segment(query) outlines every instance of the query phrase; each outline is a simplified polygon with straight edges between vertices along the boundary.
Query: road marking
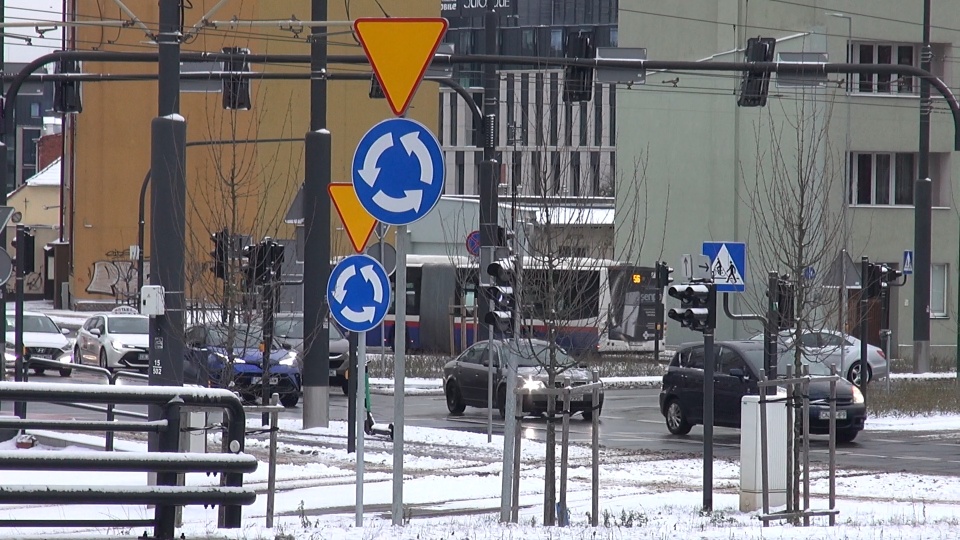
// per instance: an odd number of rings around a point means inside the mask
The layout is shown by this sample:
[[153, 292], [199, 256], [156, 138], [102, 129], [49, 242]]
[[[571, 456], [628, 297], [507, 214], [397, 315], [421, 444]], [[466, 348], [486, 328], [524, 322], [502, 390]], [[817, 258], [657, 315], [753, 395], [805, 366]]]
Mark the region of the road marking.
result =
[[925, 461], [938, 462], [943, 460], [939, 458], [920, 456], [892, 456], [896, 459], [904, 460], [921, 461]]
[[906, 442], [907, 441], [900, 440], [888, 439], [876, 438], [872, 438], [871, 441], [902, 444]]

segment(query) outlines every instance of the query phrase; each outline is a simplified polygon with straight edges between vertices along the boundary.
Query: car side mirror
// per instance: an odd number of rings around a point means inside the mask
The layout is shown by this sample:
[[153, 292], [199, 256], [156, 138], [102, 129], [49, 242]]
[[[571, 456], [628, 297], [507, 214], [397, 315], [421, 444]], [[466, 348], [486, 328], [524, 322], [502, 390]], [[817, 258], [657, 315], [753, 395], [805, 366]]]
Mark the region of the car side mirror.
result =
[[731, 368], [729, 371], [729, 375], [736, 377], [742, 380], [746, 378], [747, 378], [747, 376], [744, 370], [740, 368]]
[[65, 328], [61, 328], [60, 331], [60, 333], [64, 335], [68, 335], [70, 333], [69, 329]]
[[90, 330], [90, 333], [95, 336], [99, 337], [101, 336], [101, 332], [99, 329], [95, 328]]
[[285, 343], [281, 343], [281, 347], [285, 350], [289, 351], [292, 349], [292, 345], [289, 343], [283, 342]]

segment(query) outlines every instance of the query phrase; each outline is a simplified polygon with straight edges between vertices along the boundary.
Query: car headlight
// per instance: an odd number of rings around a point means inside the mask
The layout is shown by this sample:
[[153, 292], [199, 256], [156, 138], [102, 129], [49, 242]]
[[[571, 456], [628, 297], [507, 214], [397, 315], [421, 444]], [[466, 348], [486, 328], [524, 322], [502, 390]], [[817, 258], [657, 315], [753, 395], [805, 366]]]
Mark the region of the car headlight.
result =
[[[224, 363], [228, 363], [231, 361], [227, 355], [220, 353], [213, 353], [217, 358]], [[233, 361], [234, 364], [246, 364], [245, 360], [241, 358], [234, 358]]]
[[279, 364], [285, 366], [295, 366], [297, 359], [297, 352], [289, 351], [284, 357], [279, 360]]
[[522, 388], [523, 390], [532, 391], [541, 390], [545, 388], [546, 386], [544, 382], [540, 380], [529, 378], [531, 379], [523, 379]]
[[861, 391], [858, 387], [854, 386], [852, 389], [853, 393], [853, 403], [860, 404], [864, 403], [864, 397]]
[[125, 347], [122, 343], [116, 340], [110, 340], [109, 342], [112, 348], [118, 352], [122, 351]]
[[73, 344], [68, 342], [60, 348], [64, 352], [69, 352], [73, 349]]

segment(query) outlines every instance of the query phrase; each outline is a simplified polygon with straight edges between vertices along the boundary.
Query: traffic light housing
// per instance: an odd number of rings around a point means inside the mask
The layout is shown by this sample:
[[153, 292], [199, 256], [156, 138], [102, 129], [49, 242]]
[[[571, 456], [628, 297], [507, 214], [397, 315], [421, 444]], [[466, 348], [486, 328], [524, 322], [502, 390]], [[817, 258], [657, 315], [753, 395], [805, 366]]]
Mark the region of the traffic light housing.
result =
[[17, 260], [23, 259], [23, 269], [24, 275], [30, 274], [36, 271], [35, 258], [35, 238], [30, 230], [26, 228], [23, 235], [23, 246], [20, 246], [17, 241], [16, 234], [11, 241], [11, 244], [16, 253], [15, 254]]
[[881, 281], [886, 284], [893, 283], [900, 280], [903, 276], [903, 271], [896, 269], [886, 265], [881, 265]]
[[[743, 73], [737, 104], [742, 107], [762, 107], [766, 105], [770, 76], [770, 72], [763, 70], [748, 70]], [[750, 63], [757, 62], [773, 62], [776, 42], [775, 38], [756, 37], [748, 39], [745, 51], [745, 61]]]
[[671, 285], [673, 281], [672, 273], [675, 270], [664, 262], [661, 261], [656, 264], [656, 273], [657, 287], [662, 289]]
[[284, 246], [268, 238], [257, 244], [245, 246], [243, 254], [247, 259], [247, 264], [245, 269], [247, 285], [251, 286], [266, 283], [272, 280], [279, 280], [284, 259]]
[[716, 318], [717, 298], [715, 285], [710, 282], [703, 282], [669, 286], [668, 295], [681, 301], [680, 309], [672, 308], [667, 312], [670, 318], [679, 322], [682, 327], [701, 332], [712, 330], [716, 327]]
[[[250, 84], [250, 78], [230, 75], [222, 80], [222, 107], [226, 110], [247, 110], [251, 109]], [[243, 58], [231, 58], [222, 62], [223, 71], [233, 73], [245, 73], [250, 71], [249, 63]], [[250, 49], [238, 47], [223, 47], [222, 52], [228, 54], [250, 54]]]
[[[76, 80], [61, 80], [54, 83], [54, 111], [63, 114], [82, 113], [81, 88], [81, 83]], [[56, 73], [63, 74], [76, 74], [80, 72], [80, 63], [75, 60], [59, 60], [56, 65]]]
[[211, 269], [215, 276], [220, 279], [226, 279], [229, 256], [229, 232], [225, 229], [211, 234], [214, 245], [214, 249], [210, 253], [213, 260], [213, 266]]
[[[564, 78], [563, 101], [567, 103], [590, 101], [592, 97], [593, 77], [593, 68], [577, 66], [565, 66], [564, 71]], [[576, 31], [565, 34], [564, 57], [570, 59], [592, 59], [596, 57], [596, 51], [593, 32], [587, 31]]]
[[490, 325], [506, 335], [512, 334], [517, 310], [515, 299], [515, 266], [516, 260], [509, 247], [499, 247], [495, 249], [493, 260], [485, 270], [490, 277], [489, 283], [484, 286], [484, 293], [492, 303], [491, 309], [485, 314], [484, 323]]
[[795, 285], [785, 275], [777, 281], [776, 301], [778, 318], [778, 330], [784, 330], [793, 328], [796, 322], [795, 313]]

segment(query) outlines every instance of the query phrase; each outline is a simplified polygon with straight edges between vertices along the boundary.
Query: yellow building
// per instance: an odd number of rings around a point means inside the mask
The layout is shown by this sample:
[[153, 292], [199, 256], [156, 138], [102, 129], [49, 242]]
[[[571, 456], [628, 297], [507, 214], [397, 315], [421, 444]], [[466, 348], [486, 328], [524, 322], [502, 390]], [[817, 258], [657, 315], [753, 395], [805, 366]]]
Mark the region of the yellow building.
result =
[[[292, 239], [295, 231], [282, 219], [304, 179], [304, 135], [309, 128], [309, 79], [251, 81], [251, 110], [223, 110], [221, 93], [188, 92], [190, 84], [182, 83], [179, 113], [187, 120], [187, 298], [202, 299], [204, 289], [191, 283], [212, 281], [209, 269], [212, 233], [225, 227], [258, 241], [263, 236]], [[138, 203], [141, 186], [150, 165], [150, 123], [157, 113], [157, 81], [83, 83], [83, 112], [71, 117], [64, 129], [71, 154], [65, 162], [68, 200], [66, 227], [72, 253], [70, 287], [74, 304], [113, 302], [135, 294], [136, 270], [128, 249], [138, 243]], [[293, 24], [262, 25], [246, 21], [311, 21], [310, 1], [266, 2], [229, 1], [207, 18], [220, 24], [192, 29], [218, 2], [214, 0], [195, 0], [184, 12], [185, 51], [219, 52], [224, 47], [248, 48], [254, 54], [309, 54], [310, 27]], [[393, 116], [385, 100], [369, 99], [370, 81], [329, 81], [327, 123], [333, 139], [333, 181], [350, 181], [350, 164], [357, 142], [374, 123]], [[75, 50], [157, 52], [151, 34], [157, 30], [158, 8], [157, 0], [129, 0], [124, 3], [139, 21], [122, 29], [85, 26], [75, 29]], [[329, 3], [328, 20], [335, 21], [384, 15], [374, 0]], [[437, 126], [437, 86], [425, 83], [419, 91], [408, 114], [428, 126]], [[76, 3], [75, 20], [129, 19], [109, 0]], [[348, 25], [329, 26], [329, 55], [363, 54]], [[385, 5], [391, 16], [439, 16], [437, 0], [406, 0]], [[156, 74], [156, 63], [86, 63], [82, 66], [85, 73]], [[309, 64], [253, 65], [252, 71], [309, 73]], [[333, 246], [340, 254], [350, 249], [333, 211]], [[330, 65], [330, 72], [369, 72], [369, 65]], [[231, 144], [231, 140], [291, 139], [283, 142]], [[149, 196], [148, 192], [145, 253], [149, 255]]]

